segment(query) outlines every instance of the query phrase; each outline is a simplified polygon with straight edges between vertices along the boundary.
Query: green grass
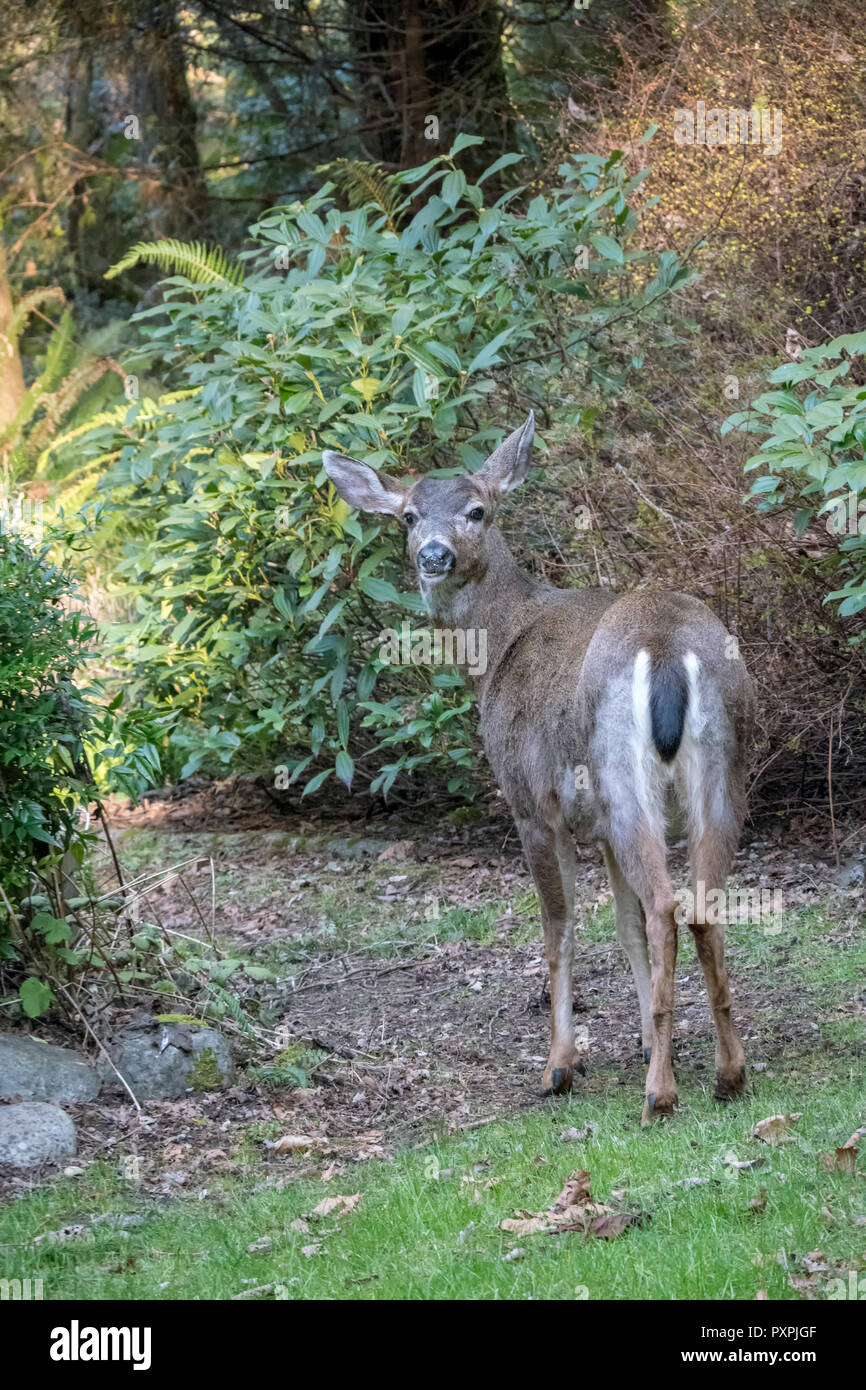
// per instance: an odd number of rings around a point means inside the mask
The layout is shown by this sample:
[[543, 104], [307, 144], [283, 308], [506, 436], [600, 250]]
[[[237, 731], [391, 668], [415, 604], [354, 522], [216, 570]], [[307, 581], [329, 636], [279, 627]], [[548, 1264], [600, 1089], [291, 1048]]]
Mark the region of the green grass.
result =
[[[864, 1117], [862, 1087], [818, 1055], [797, 1059], [797, 1078], [756, 1081], [756, 1092], [734, 1107], [721, 1108], [691, 1084], [680, 1085], [684, 1108], [673, 1121], [641, 1131], [637, 1088], [599, 1077], [592, 1097], [540, 1104], [536, 1110], [441, 1143], [354, 1165], [327, 1184], [307, 1178], [277, 1189], [265, 1183], [250, 1135], [240, 1147], [241, 1175], [208, 1177], [181, 1197], [150, 1199], [106, 1165], [38, 1190], [7, 1207], [0, 1216], [4, 1278], [42, 1278], [45, 1299], [216, 1299], [272, 1282], [290, 1299], [471, 1299], [526, 1298], [753, 1299], [762, 1286], [774, 1300], [801, 1297], [787, 1282], [804, 1254], [819, 1248], [834, 1262], [862, 1268], [866, 1235], [852, 1217], [866, 1213], [866, 1193], [861, 1172], [826, 1172], [818, 1155], [843, 1143]], [[626, 1208], [650, 1213], [650, 1223], [608, 1243], [573, 1234], [512, 1237], [498, 1227], [516, 1209], [542, 1210], [551, 1205], [571, 1170], [588, 1168], [597, 1201], [627, 1187]], [[803, 1110], [792, 1142], [771, 1149], [748, 1137], [749, 1128], [771, 1112]], [[328, 1195], [363, 1193], [360, 1207], [350, 1215], [310, 1222], [310, 1234], [293, 1233], [288, 1226]], [[125, 1237], [107, 1223], [88, 1227], [89, 1213], [143, 1213]], [[28, 1245], [35, 1235], [79, 1222], [86, 1226], [83, 1236], [55, 1244]], [[591, 1123], [598, 1128], [584, 1141], [562, 1143], [561, 1130]], [[765, 1159], [764, 1166], [734, 1175], [730, 1156]], [[249, 1254], [247, 1246], [267, 1235], [269, 1249]], [[756, 1214], [749, 1204], [765, 1188], [766, 1207]], [[517, 1244], [525, 1253], [517, 1262], [502, 1258]], [[322, 1251], [307, 1258], [301, 1250], [318, 1239]], [[710, 1181], [678, 1188], [675, 1183], [694, 1178]]]

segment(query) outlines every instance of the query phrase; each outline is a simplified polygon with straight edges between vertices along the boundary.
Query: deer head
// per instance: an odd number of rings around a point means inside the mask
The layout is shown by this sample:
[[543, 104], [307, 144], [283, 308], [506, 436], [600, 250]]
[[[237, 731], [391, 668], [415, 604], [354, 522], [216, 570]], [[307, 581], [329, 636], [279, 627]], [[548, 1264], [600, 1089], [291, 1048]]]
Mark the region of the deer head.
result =
[[388, 514], [399, 518], [406, 529], [409, 555], [417, 572], [422, 595], [427, 598], [437, 586], [457, 590], [471, 580], [479, 580], [487, 571], [489, 560], [489, 534], [501, 497], [524, 480], [528, 470], [534, 431], [534, 415], [531, 411], [523, 425], [507, 437], [476, 473], [445, 480], [424, 477], [407, 486], [354, 458], [328, 450], [323, 453], [324, 469], [341, 496], [352, 506], [367, 512]]

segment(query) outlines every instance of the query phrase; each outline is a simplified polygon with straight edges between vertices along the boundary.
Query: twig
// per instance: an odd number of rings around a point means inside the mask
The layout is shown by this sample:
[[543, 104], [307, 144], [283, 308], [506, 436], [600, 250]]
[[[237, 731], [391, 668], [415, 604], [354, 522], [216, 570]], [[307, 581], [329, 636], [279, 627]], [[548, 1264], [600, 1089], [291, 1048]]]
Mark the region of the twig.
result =
[[88, 1021], [65, 986], [60, 981], [55, 981], [56, 986], [65, 995], [86, 1029], [96, 1043], [100, 1052], [106, 1059], [120, 1081], [130, 1098], [137, 1112], [141, 1115], [141, 1107], [133, 1091], [114, 1063], [108, 1052]]

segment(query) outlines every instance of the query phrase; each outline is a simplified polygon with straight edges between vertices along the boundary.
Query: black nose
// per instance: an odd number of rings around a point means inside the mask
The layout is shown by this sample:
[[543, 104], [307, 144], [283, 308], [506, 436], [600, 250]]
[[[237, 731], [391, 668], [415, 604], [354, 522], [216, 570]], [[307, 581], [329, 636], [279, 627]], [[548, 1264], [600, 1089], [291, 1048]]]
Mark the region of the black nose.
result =
[[437, 541], [431, 541], [424, 545], [418, 555], [418, 564], [422, 573], [431, 576], [439, 576], [449, 573], [455, 564], [455, 555], [448, 547]]

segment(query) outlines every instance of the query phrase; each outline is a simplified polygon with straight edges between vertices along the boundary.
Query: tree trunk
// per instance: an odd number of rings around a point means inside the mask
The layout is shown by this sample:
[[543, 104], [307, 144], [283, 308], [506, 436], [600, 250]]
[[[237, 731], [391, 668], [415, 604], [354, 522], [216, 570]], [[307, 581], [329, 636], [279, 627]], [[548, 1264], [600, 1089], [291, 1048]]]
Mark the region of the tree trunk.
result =
[[160, 235], [183, 238], [202, 231], [208, 212], [208, 195], [196, 140], [197, 112], [187, 84], [186, 63], [173, 0], [130, 0], [128, 11], [132, 20], [128, 37], [130, 50], [129, 88], [133, 114], [139, 117], [141, 141], [135, 148], [141, 162], [156, 167], [162, 188], [161, 204], [153, 229]]
[[501, 46], [502, 15], [496, 0], [362, 0], [353, 10], [355, 59], [366, 122], [380, 126], [368, 141], [371, 155], [387, 165], [404, 168], [419, 164], [449, 148], [458, 132], [482, 135], [486, 145], [468, 149], [460, 159], [469, 172], [479, 171], [509, 147], [512, 132]]

